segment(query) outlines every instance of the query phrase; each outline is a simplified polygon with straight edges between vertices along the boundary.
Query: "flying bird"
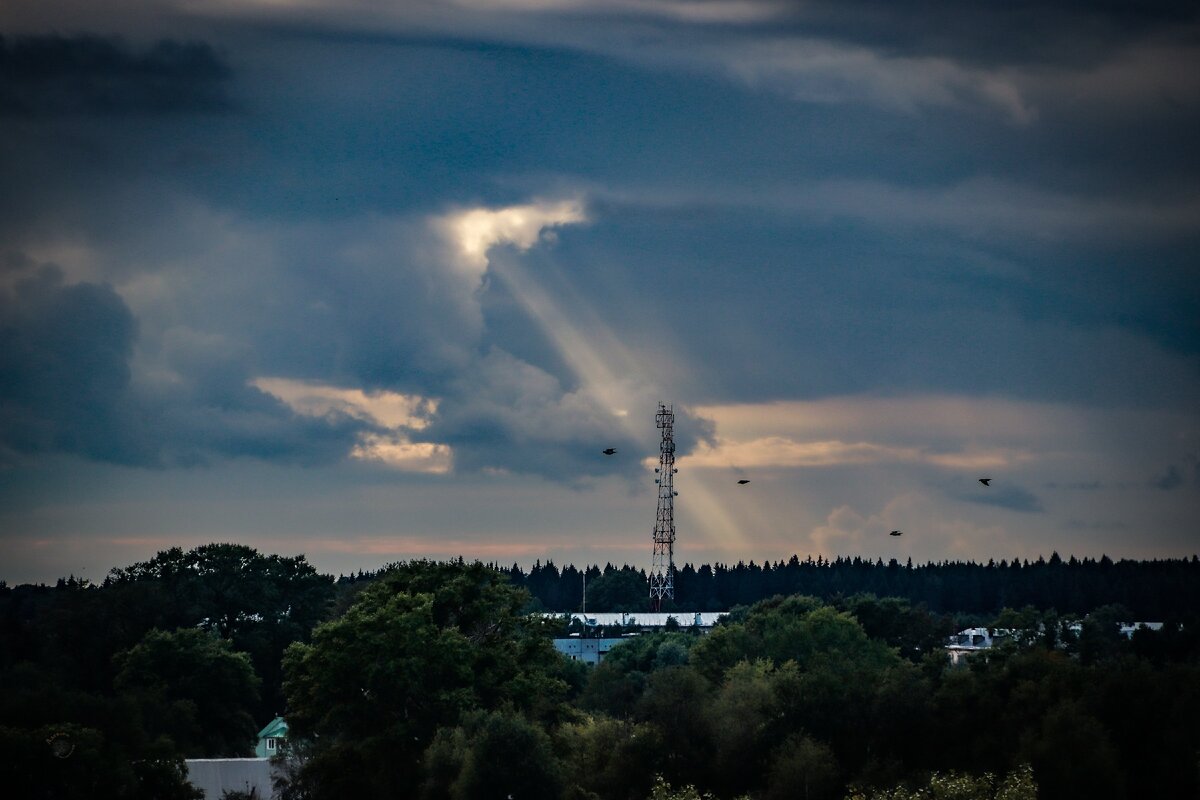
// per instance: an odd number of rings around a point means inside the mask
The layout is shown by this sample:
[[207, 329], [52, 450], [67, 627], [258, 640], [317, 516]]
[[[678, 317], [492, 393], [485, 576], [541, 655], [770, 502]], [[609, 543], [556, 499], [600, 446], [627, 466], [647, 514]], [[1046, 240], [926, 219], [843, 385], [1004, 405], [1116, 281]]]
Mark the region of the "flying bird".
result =
[[741, 479], [737, 481], [738, 486], [739, 485], [744, 485], [749, 483], [751, 481], [748, 479]]
[[897, 537], [903, 535], [903, 532], [898, 530], [892, 530], [889, 535], [895, 537]]
[[979, 482], [985, 486], [990, 486], [990, 481], [993, 479], [989, 478], [981, 478], [980, 477]]
[[613, 448], [608, 448], [604, 450], [603, 449], [602, 453], [609, 456], [614, 454], [618, 451]]

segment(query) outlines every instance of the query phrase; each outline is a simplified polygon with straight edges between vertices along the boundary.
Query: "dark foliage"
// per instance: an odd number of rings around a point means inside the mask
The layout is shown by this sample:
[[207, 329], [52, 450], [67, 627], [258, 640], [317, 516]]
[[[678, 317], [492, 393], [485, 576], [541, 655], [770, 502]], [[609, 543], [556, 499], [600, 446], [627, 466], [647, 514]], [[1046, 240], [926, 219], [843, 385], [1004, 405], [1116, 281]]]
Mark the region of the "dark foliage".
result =
[[[257, 729], [283, 707], [280, 692], [282, 650], [293, 641], [306, 640], [312, 627], [325, 614], [333, 593], [331, 577], [318, 575], [304, 559], [263, 555], [240, 545], [209, 545], [186, 552], [177, 548], [161, 553], [150, 561], [117, 571], [99, 587], [70, 577], [52, 586], [0, 586], [0, 723], [10, 753], [28, 753], [17, 760], [0, 759], [0, 786], [41, 788], [15, 790], [15, 797], [73, 797], [77, 783], [99, 797], [192, 797], [183, 779], [182, 757], [249, 755]], [[53, 734], [64, 731], [77, 743], [65, 759], [49, 755]], [[62, 776], [63, 785], [49, 779], [49, 775]]]
[[[182, 755], [245, 753], [253, 715], [256, 664], [285, 677], [291, 738], [284, 749], [282, 795], [295, 800], [353, 796], [444, 798], [536, 797], [575, 800], [666, 798], [818, 798], [1013, 797], [1046, 799], [1200, 797], [1200, 621], [1194, 602], [1196, 559], [1159, 562], [1064, 561], [910, 566], [847, 559], [693, 569], [689, 578], [713, 600], [744, 599], [797, 575], [816, 593], [782, 593], [738, 606], [708, 636], [681, 630], [631, 636], [593, 669], [559, 657], [549, 645], [557, 624], [527, 612], [582, 600], [583, 573], [540, 563], [528, 573], [476, 564], [413, 562], [332, 582], [304, 563], [225, 544], [173, 552], [115, 573], [101, 588], [68, 578], [54, 587], [0, 587], [0, 748], [0, 782], [23, 797], [194, 797], [182, 778]], [[1010, 632], [1003, 642], [954, 669], [940, 646], [961, 618]], [[588, 569], [589, 605], [631, 603], [643, 576], [612, 566]], [[1118, 623], [1158, 617], [1165, 626], [1124, 636]], [[902, 593], [891, 597], [860, 590], [873, 587]], [[939, 585], [937, 602], [920, 589]]]
[[178, 547], [158, 553], [152, 560], [115, 571], [102, 590], [111, 594], [115, 602], [143, 617], [135, 621], [154, 629], [171, 630], [182, 627], [202, 627], [230, 641], [234, 649], [249, 654], [256, 673], [262, 679], [261, 702], [251, 710], [256, 720], [270, 720], [283, 706], [281, 659], [283, 651], [293, 641], [306, 641], [312, 628], [327, 615], [334, 594], [331, 576], [319, 574], [302, 556], [263, 555], [244, 545], [208, 544], [185, 552]]
[[[1049, 559], [976, 562], [931, 562], [924, 565], [858, 558], [791, 557], [787, 562], [685, 565], [677, 570], [675, 602], [663, 610], [726, 610], [781, 595], [803, 594], [831, 602], [861, 594], [903, 599], [937, 614], [949, 613], [995, 615], [1003, 608], [1031, 607], [1081, 615], [1104, 605], [1121, 604], [1138, 619], [1160, 620], [1200, 614], [1200, 558], [1142, 561], [1060, 557], [1056, 552]], [[582, 574], [574, 565], [560, 569], [552, 562], [538, 563], [527, 572], [517, 565], [502, 569], [514, 584], [526, 588], [544, 611], [578, 611], [582, 602]], [[627, 566], [619, 568], [609, 564], [602, 569], [588, 566], [588, 609], [594, 611], [647, 610], [646, 574]], [[636, 576], [641, 586], [640, 597], [635, 597], [638, 582], [631, 579], [623, 592], [596, 591], [592, 587], [606, 588], [626, 573]]]
[[[564, 661], [554, 651], [540, 621], [520, 614], [528, 595], [510, 585], [503, 576], [481, 564], [415, 562], [393, 566], [363, 591], [345, 614], [316, 628], [311, 644], [294, 643], [285, 654], [290, 733], [313, 742], [298, 780], [307, 797], [411, 797], [422, 784], [422, 765], [426, 751], [436, 740], [443, 755], [432, 759], [446, 779], [431, 781], [437, 796], [488, 797], [489, 777], [498, 778], [497, 770], [524, 766], [505, 775], [510, 786], [524, 788], [531, 774], [550, 780], [555, 773], [541, 725], [552, 725], [564, 718], [569, 690]], [[517, 760], [505, 738], [514, 736], [530, 762]], [[504, 713], [470, 724], [470, 716], [476, 711]], [[505, 753], [504, 764], [492, 765], [490, 759]], [[465, 733], [448, 733], [465, 725]]]

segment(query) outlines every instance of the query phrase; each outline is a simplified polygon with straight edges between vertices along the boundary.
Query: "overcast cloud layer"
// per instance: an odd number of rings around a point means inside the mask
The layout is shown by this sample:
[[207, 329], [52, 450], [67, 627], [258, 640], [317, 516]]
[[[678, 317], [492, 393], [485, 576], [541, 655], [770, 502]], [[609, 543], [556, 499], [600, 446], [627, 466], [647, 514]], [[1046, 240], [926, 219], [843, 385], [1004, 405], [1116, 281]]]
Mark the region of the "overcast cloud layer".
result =
[[1200, 24], [1194, 3], [782, 3], [763, 0], [458, 0], [438, 2], [16, 2], [0, 8], [0, 572], [9, 582], [104, 572], [165, 547], [232, 539], [280, 553], [303, 552], [331, 572], [421, 556], [648, 564], [654, 510], [655, 404], [675, 403], [680, 460], [678, 561], [737, 561], [813, 553], [927, 559], [1049, 555], [1184, 556], [1200, 549]]

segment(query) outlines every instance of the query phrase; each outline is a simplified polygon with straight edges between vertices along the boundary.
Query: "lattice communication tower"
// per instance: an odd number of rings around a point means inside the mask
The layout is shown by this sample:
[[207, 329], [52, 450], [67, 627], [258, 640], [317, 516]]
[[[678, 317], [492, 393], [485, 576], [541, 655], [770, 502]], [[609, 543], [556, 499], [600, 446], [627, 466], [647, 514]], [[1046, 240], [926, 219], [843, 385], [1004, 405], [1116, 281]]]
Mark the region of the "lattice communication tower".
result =
[[674, 599], [674, 573], [673, 550], [676, 534], [673, 516], [673, 500], [677, 493], [673, 489], [673, 476], [679, 471], [674, 467], [675, 457], [675, 445], [673, 439], [673, 428], [674, 416], [672, 407], [660, 402], [656, 416], [657, 427], [662, 430], [659, 465], [656, 469], [658, 490], [656, 520], [653, 532], [653, 558], [649, 581], [650, 603], [654, 612], [661, 610], [663, 599]]

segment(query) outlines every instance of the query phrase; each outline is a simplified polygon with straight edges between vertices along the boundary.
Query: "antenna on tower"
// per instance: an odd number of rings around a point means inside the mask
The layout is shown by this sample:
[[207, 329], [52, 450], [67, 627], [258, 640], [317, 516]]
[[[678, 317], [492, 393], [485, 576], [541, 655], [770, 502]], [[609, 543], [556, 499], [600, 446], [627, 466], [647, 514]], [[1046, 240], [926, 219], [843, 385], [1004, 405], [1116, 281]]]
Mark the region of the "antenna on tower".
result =
[[658, 489], [656, 521], [653, 533], [653, 556], [651, 572], [649, 578], [649, 590], [651, 607], [656, 612], [661, 610], [663, 598], [674, 600], [674, 573], [673, 550], [675, 538], [675, 528], [673, 518], [673, 475], [678, 471], [674, 468], [675, 448], [673, 437], [674, 408], [660, 402], [656, 416], [657, 427], [662, 430], [657, 483]]

